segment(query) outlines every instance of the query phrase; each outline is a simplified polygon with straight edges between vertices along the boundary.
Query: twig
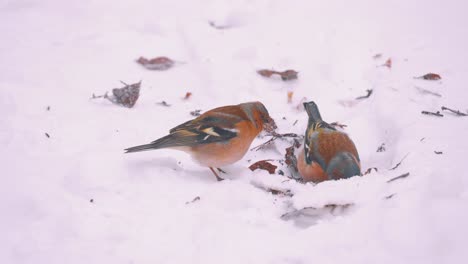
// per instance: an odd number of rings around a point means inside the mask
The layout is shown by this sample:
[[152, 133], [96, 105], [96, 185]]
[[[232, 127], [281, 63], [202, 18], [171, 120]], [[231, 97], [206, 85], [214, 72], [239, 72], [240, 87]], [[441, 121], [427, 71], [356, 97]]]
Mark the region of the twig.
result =
[[386, 182], [388, 183], [393, 182], [393, 181], [405, 178], [409, 176], [411, 174], [408, 172], [406, 173], [391, 179]]
[[416, 86], [415, 88], [422, 94], [427, 94], [432, 95], [438, 97], [442, 97], [442, 95], [438, 93], [425, 89], [421, 88]]
[[385, 144], [386, 143], [382, 143], [378, 148], [376, 152], [385, 152], [386, 151]]
[[162, 102], [157, 102], [156, 104], [167, 107], [168, 107], [172, 106], [165, 101], [160, 101]]
[[444, 153], [441, 151], [434, 151], [435, 154], [440, 155]]
[[392, 168], [388, 170], [394, 170], [400, 166], [401, 164], [406, 158], [409, 154], [409, 153], [405, 155], [400, 162], [399, 162]]
[[279, 138], [283, 138], [287, 137], [294, 138], [300, 137], [297, 134], [293, 133], [291, 133], [279, 134], [273, 131], [269, 134], [273, 137], [267, 141], [261, 144], [250, 149], [251, 151], [255, 150], [257, 151], [264, 148], [268, 145], [272, 143], [274, 141]]
[[358, 100], [359, 100], [368, 98], [372, 95], [373, 91], [372, 89], [368, 89], [367, 91], [366, 89], [367, 95], [363, 96], [360, 96], [355, 99]]
[[378, 168], [374, 167], [371, 167], [369, 168], [365, 171], [363, 175], [366, 175], [371, 173], [373, 169], [374, 170], [376, 171], [374, 172], [378, 172]]
[[195, 197], [195, 198], [190, 201], [189, 201], [184, 204], [190, 204], [200, 200], [201, 198], [198, 196]]
[[444, 117], [443, 116], [440, 112], [441, 111], [434, 112], [424, 111], [420, 112], [425, 115], [431, 115], [440, 117]]
[[385, 199], [389, 199], [393, 198], [396, 194], [397, 193], [393, 193], [393, 194], [386, 196]]
[[93, 93], [91, 98], [90, 99], [104, 98], [108, 98], [108, 93], [106, 92], [105, 94], [97, 96]]
[[441, 109], [443, 110], [447, 110], [453, 113], [458, 116], [468, 116], [468, 114], [466, 114], [458, 110], [454, 110], [444, 106], [442, 106]]

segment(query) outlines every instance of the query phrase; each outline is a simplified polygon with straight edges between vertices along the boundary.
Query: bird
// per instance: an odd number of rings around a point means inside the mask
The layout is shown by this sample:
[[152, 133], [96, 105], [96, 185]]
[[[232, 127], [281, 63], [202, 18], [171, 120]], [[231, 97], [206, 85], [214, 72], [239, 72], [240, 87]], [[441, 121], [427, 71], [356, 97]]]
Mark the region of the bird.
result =
[[347, 134], [337, 130], [327, 122], [323, 121], [318, 108], [315, 102], [311, 101], [303, 104], [308, 116], [308, 124], [306, 129], [303, 149], [301, 149], [297, 158], [297, 165], [299, 173], [304, 181], [308, 182], [311, 181], [316, 183], [328, 180], [335, 180], [350, 177], [361, 174], [361, 170], [360, 159], [355, 145]]
[[129, 153], [160, 149], [171, 149], [180, 150], [190, 154], [193, 159], [201, 165], [210, 168], [218, 181], [224, 180], [215, 172], [214, 167], [219, 171], [224, 172], [219, 168], [239, 161], [244, 156], [252, 142], [256, 138], [258, 134], [264, 130], [269, 131], [276, 129], [276, 125], [265, 106], [260, 102], [256, 101], [232, 105], [224, 106], [212, 109], [195, 118], [170, 129], [169, 134], [147, 144], [132, 147], [125, 149], [125, 153]]

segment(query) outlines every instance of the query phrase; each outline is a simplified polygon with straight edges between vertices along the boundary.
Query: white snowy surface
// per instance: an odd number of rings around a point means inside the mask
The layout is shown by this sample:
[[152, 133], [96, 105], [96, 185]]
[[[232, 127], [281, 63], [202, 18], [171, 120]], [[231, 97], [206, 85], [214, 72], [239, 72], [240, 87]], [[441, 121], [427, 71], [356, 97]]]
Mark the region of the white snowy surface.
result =
[[[0, 263], [399, 263], [466, 263], [468, 256], [468, 174], [465, 170], [468, 156], [468, 117], [458, 117], [444, 112], [443, 118], [421, 115], [421, 110], [436, 111], [443, 105], [467, 112], [468, 6], [467, 1], [404, 1], [339, 0], [321, 1], [268, 1], [264, 0], [220, 1], [178, 1], [174, 0], [96, 1], [5, 0], [0, 2], [0, 153], [2, 182], [0, 186]], [[240, 162], [225, 168], [227, 181], [216, 182], [210, 171], [197, 165], [185, 153], [167, 150], [124, 155], [123, 148], [149, 142], [167, 133], [169, 129], [191, 118], [189, 111], [256, 100], [263, 101], [278, 124], [280, 132], [304, 133], [307, 114], [296, 109], [303, 96], [318, 103], [325, 121], [345, 123], [360, 153], [363, 168], [376, 167], [380, 170], [366, 176], [318, 184], [302, 184], [262, 171], [251, 172], [247, 167], [256, 160], [282, 158], [287, 143], [279, 141], [270, 150], [249, 152]], [[93, 93], [99, 94], [120, 86], [119, 79], [129, 83], [143, 81], [140, 99], [132, 110], [102, 100], [88, 100]], [[326, 214], [305, 225], [294, 220], [284, 221], [282, 215], [304, 207], [321, 208], [328, 204], [353, 204], [337, 215]], [[133, 62], [140, 56], [166, 56], [185, 63], [163, 72], [149, 71]], [[262, 68], [299, 70], [299, 80], [291, 82], [265, 79], [255, 72]], [[294, 197], [275, 196], [260, 189], [259, 185], [292, 190]], [[412, 78], [433, 71], [443, 76], [441, 81], [425, 81]], [[367, 89], [375, 89], [371, 97], [351, 105]], [[385, 181], [409, 171], [411, 176], [389, 183]], [[421, 94], [416, 87], [439, 93], [442, 97]], [[379, 67], [388, 57], [393, 61], [393, 68]], [[286, 103], [287, 91], [294, 91], [293, 104]], [[209, 21], [228, 28], [220, 31], [210, 26]], [[190, 100], [181, 100], [187, 91], [194, 93]], [[382, 143], [386, 144], [386, 152], [375, 152]], [[267, 141], [267, 137], [257, 139], [251, 146]], [[397, 170], [389, 170], [406, 156]], [[382, 53], [382, 59], [372, 59], [376, 53]], [[156, 105], [163, 100], [172, 107]], [[186, 205], [198, 195], [200, 200]]]

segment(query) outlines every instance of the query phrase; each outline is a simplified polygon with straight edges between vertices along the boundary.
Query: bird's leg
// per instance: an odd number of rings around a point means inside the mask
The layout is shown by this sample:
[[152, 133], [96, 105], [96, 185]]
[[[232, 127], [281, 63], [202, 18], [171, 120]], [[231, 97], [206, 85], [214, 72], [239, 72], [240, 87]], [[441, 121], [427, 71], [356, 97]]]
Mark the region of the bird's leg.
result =
[[224, 180], [224, 179], [218, 176], [218, 175], [212, 167], [209, 167], [210, 169], [213, 173], [218, 181], [220, 181]]
[[217, 168], [218, 172], [225, 174], [226, 174], [226, 172], [220, 168]]

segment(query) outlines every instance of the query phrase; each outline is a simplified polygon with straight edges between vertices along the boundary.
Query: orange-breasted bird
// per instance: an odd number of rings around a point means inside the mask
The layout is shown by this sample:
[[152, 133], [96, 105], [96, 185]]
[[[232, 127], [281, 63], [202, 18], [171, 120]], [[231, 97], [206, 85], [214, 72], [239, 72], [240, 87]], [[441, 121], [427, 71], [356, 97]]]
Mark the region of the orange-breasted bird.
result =
[[180, 150], [189, 153], [193, 159], [203, 166], [209, 167], [218, 181], [222, 180], [213, 168], [219, 168], [236, 162], [244, 156], [255, 137], [264, 129], [271, 130], [277, 127], [263, 104], [259, 102], [249, 102], [236, 105], [224, 106], [210, 110], [197, 117], [171, 129], [167, 135], [148, 144], [133, 147], [125, 149], [126, 153], [166, 148]]
[[316, 104], [313, 101], [304, 103], [304, 107], [309, 117], [308, 124], [305, 135], [304, 148], [299, 152], [298, 161], [298, 170], [304, 181], [318, 182], [335, 179], [348, 178], [356, 175], [360, 175], [360, 159], [356, 148], [353, 142], [346, 133], [337, 130], [326, 122], [322, 120], [320, 113]]

